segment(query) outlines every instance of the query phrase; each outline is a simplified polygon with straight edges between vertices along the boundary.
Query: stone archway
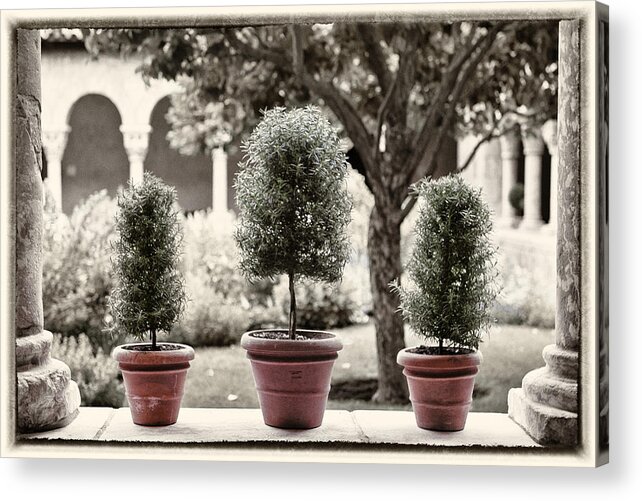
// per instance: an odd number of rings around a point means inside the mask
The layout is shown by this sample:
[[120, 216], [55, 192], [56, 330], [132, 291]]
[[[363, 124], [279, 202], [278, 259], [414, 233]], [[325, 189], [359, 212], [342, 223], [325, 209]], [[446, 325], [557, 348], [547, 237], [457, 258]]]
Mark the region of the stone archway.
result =
[[69, 131], [66, 148], [62, 157], [62, 208], [65, 213], [70, 213], [79, 202], [98, 190], [105, 189], [113, 196], [119, 187], [126, 185], [129, 177], [129, 162], [123, 142], [123, 136], [119, 128], [121, 124], [121, 115], [111, 100], [104, 96], [96, 94], [88, 94], [76, 100], [69, 113]]
[[179, 203], [182, 209], [189, 212], [210, 207], [212, 199], [212, 161], [209, 155], [201, 154], [190, 156], [183, 155], [171, 147], [166, 137], [170, 127], [165, 117], [170, 106], [170, 97], [163, 97], [153, 108], [150, 118], [151, 132], [149, 136], [148, 152], [144, 162], [144, 170], [152, 172], [169, 184], [176, 187]]

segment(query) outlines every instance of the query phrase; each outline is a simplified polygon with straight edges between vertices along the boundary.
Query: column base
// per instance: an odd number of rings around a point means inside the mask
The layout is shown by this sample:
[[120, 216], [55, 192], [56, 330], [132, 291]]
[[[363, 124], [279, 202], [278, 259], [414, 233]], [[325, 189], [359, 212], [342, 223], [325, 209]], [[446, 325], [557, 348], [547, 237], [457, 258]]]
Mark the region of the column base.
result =
[[554, 235], [557, 233], [557, 226], [554, 224], [549, 223], [542, 226], [541, 229], [542, 232], [547, 234]]
[[[45, 332], [17, 340], [17, 361], [19, 365], [17, 372], [17, 430], [22, 433], [48, 430], [66, 426], [77, 416], [80, 403], [80, 394], [77, 384], [71, 380], [70, 368], [65, 363], [48, 357], [51, 344], [51, 333]], [[26, 356], [28, 352], [32, 352], [32, 359]]]
[[544, 224], [542, 220], [532, 219], [522, 219], [521, 223], [519, 224], [518, 228], [522, 230], [533, 231], [537, 231], [541, 229]]
[[505, 229], [512, 229], [517, 228], [520, 222], [520, 218], [517, 216], [503, 216], [498, 218], [497, 223], [497, 227]]
[[562, 410], [535, 402], [529, 399], [521, 388], [514, 388], [508, 392], [508, 416], [519, 425], [539, 444], [563, 446], [576, 446], [578, 442], [578, 417], [576, 413]]
[[574, 351], [564, 349], [554, 344], [545, 347], [542, 354], [547, 366], [528, 372], [522, 380], [522, 388], [510, 389], [508, 396], [508, 415], [540, 444], [567, 446], [575, 446], [578, 442], [578, 386], [577, 382], [578, 366], [578, 354]]

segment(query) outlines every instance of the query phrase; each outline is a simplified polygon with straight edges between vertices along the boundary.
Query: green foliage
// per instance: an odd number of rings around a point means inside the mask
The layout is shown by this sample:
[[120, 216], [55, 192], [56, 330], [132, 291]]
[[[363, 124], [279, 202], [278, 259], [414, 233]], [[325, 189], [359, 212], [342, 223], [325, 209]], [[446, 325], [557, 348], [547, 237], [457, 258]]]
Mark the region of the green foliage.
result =
[[[367, 320], [367, 316], [362, 312], [359, 290], [356, 283], [346, 275], [340, 283], [333, 285], [308, 281], [301, 281], [296, 286], [298, 326], [305, 329], [320, 330], [326, 330], [345, 327]], [[276, 323], [280, 325], [287, 316], [289, 304], [289, 296], [287, 283], [283, 280], [274, 290], [274, 301], [283, 314], [279, 322], [278, 317]]]
[[401, 298], [401, 309], [405, 319], [417, 334], [428, 340], [438, 340], [440, 349], [445, 345], [455, 348], [477, 349], [484, 329], [491, 323], [491, 307], [498, 292], [495, 285], [496, 273], [496, 249], [490, 241], [492, 226], [490, 211], [482, 199], [481, 192], [470, 187], [458, 176], [452, 175], [435, 181], [423, 180], [415, 188], [422, 204], [416, 225], [416, 243], [406, 270], [415, 288], [406, 289], [396, 286]]
[[71, 377], [78, 385], [83, 406], [112, 407], [121, 407], [125, 396], [124, 388], [118, 377], [119, 371], [117, 362], [107, 355], [99, 347], [95, 354], [90, 339], [82, 333], [78, 336], [67, 336], [55, 335], [52, 347], [52, 356], [66, 363], [71, 371]]
[[340, 280], [343, 269], [350, 256], [350, 244], [346, 229], [350, 221], [351, 202], [347, 189], [346, 178], [348, 164], [336, 132], [318, 108], [311, 106], [288, 111], [281, 107], [266, 111], [262, 120], [244, 145], [245, 155], [236, 181], [237, 201], [240, 211], [240, 219], [235, 235], [241, 254], [240, 269], [250, 281], [276, 277], [285, 273], [289, 276], [291, 300], [290, 313], [290, 337], [294, 337], [296, 329], [296, 305], [294, 281], [303, 278], [320, 281], [333, 282]]
[[152, 345], [156, 346], [156, 334], [160, 331], [169, 332], [182, 313], [185, 305], [185, 294], [183, 281], [178, 268], [182, 235], [176, 202], [176, 191], [147, 171], [141, 184], [131, 184], [118, 198], [119, 211], [116, 220], [118, 239], [114, 245], [114, 268], [117, 284], [110, 299], [115, 331], [143, 339], [147, 333], [151, 336]]
[[237, 200], [240, 211], [240, 219], [235, 235], [241, 254], [240, 268], [249, 280], [271, 278], [284, 274], [292, 274], [299, 278], [335, 282], [339, 280], [344, 266], [349, 257], [350, 249], [346, 228], [350, 221], [351, 202], [346, 187], [347, 163], [336, 132], [316, 107], [288, 110], [277, 108], [266, 112], [262, 121], [255, 129], [244, 147], [246, 153], [236, 180]]
[[103, 329], [110, 318], [108, 299], [114, 284], [110, 261], [111, 245], [114, 235], [115, 201], [103, 190], [92, 195], [78, 205], [70, 216], [58, 211], [48, 192], [44, 209], [43, 242], [43, 300], [45, 329], [68, 336], [76, 336], [82, 333], [86, 334], [95, 350], [101, 348], [106, 354], [123, 339], [110, 337]]
[[508, 196], [509, 202], [516, 211], [518, 216], [522, 216], [524, 208], [524, 185], [521, 183], [516, 183], [511, 189]]
[[498, 296], [492, 310], [493, 316], [501, 324], [525, 325], [544, 328], [553, 328], [555, 324], [555, 280], [550, 279], [551, 273], [555, 274], [553, 270], [547, 273], [528, 256], [520, 256], [515, 252], [501, 253], [498, 267], [500, 271], [502, 290]]

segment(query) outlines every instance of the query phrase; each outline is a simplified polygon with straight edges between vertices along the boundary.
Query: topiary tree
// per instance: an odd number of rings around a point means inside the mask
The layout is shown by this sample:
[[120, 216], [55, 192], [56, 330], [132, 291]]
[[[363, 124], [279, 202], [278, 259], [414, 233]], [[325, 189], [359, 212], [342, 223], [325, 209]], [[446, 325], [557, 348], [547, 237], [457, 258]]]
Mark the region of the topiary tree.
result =
[[147, 171], [142, 183], [129, 185], [118, 197], [118, 213], [116, 217], [116, 227], [118, 238], [114, 245], [113, 266], [117, 285], [109, 299], [114, 321], [113, 330], [141, 339], [150, 335], [152, 350], [158, 350], [157, 337], [158, 332], [169, 332], [184, 310], [186, 300], [183, 280], [178, 269], [182, 239], [181, 227], [176, 202], [177, 197], [175, 189], [164, 184], [161, 180]]
[[297, 320], [295, 282], [303, 278], [319, 281], [335, 282], [341, 279], [343, 268], [349, 257], [350, 247], [346, 229], [350, 221], [351, 201], [347, 191], [346, 179], [348, 164], [336, 131], [317, 107], [309, 106], [288, 111], [280, 107], [264, 112], [263, 118], [242, 147], [246, 153], [236, 180], [236, 194], [240, 215], [235, 237], [241, 253], [240, 269], [250, 282], [283, 274], [288, 275], [290, 296], [289, 339], [296, 339]]
[[492, 229], [491, 214], [481, 195], [481, 190], [471, 188], [457, 175], [451, 175], [435, 181], [422, 180], [415, 187], [415, 193], [422, 202], [415, 229], [417, 238], [407, 269], [408, 274], [415, 287], [408, 289], [392, 286], [400, 293], [402, 315], [418, 335], [428, 340], [436, 340], [438, 344], [437, 354], [461, 352], [466, 349], [478, 349], [483, 329], [491, 323], [491, 306], [498, 292], [495, 282], [497, 276], [496, 249], [489, 238]]

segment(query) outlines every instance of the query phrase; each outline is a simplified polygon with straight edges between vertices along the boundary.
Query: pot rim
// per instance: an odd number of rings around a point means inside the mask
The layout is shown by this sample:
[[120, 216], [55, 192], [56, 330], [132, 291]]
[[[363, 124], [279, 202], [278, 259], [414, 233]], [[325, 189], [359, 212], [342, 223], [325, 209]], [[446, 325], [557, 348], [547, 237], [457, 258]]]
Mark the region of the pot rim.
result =
[[151, 346], [150, 342], [140, 342], [138, 343], [128, 343], [115, 347], [112, 352], [112, 358], [119, 362], [142, 364], [148, 363], [155, 364], [159, 362], [171, 364], [189, 361], [194, 359], [195, 355], [194, 349], [191, 346], [179, 343], [166, 342], [158, 343], [160, 345], [172, 345], [180, 347], [174, 350], [142, 351], [131, 350], [129, 347], [136, 346]]
[[241, 339], [240, 345], [249, 352], [254, 353], [263, 353], [267, 354], [284, 353], [291, 355], [298, 353], [304, 355], [312, 353], [334, 353], [340, 351], [343, 347], [341, 340], [336, 334], [326, 331], [319, 330], [297, 329], [297, 333], [316, 334], [322, 335], [320, 337], [311, 339], [270, 339], [255, 337], [254, 334], [268, 332], [287, 332], [287, 329], [262, 329], [245, 332]]
[[420, 346], [411, 346], [403, 349], [398, 352], [397, 359], [398, 364], [405, 367], [445, 367], [454, 366], [458, 367], [467, 366], [475, 366], [481, 364], [483, 357], [481, 351], [477, 349], [469, 353], [459, 354], [432, 354], [414, 353], [410, 351]]

